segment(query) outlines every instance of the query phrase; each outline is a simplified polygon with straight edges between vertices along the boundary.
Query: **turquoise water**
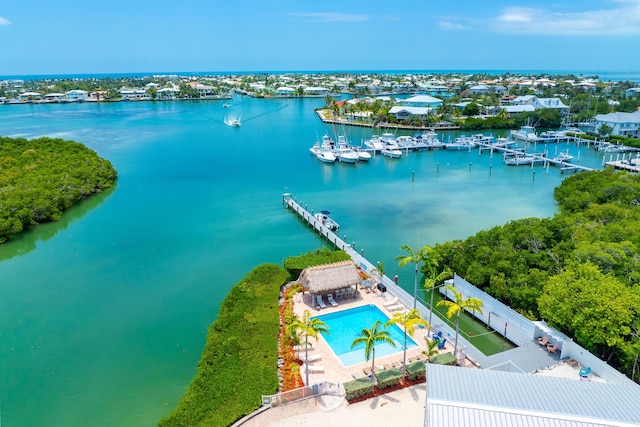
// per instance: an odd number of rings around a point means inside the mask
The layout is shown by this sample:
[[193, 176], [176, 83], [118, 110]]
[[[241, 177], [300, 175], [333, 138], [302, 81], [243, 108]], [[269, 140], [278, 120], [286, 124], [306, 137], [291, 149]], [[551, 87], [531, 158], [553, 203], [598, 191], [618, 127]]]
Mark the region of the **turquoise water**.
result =
[[[3, 427], [42, 426], [132, 426], [153, 425], [176, 405], [195, 372], [209, 326], [228, 290], [256, 265], [267, 262], [281, 263], [284, 258], [321, 247], [324, 243], [281, 205], [281, 193], [291, 192], [317, 211], [328, 208], [341, 226], [340, 230], [373, 262], [383, 262], [388, 275], [398, 275], [400, 285], [413, 292], [413, 267], [399, 268], [395, 260], [405, 242], [413, 247], [466, 237], [483, 229], [528, 216], [549, 217], [557, 210], [551, 193], [564, 177], [555, 169], [536, 168], [535, 178], [529, 167], [507, 167], [487, 153], [438, 151], [414, 153], [396, 160], [378, 157], [369, 164], [326, 165], [313, 158], [307, 150], [320, 134], [334, 131], [320, 123], [313, 110], [323, 104], [321, 99], [275, 101], [235, 98], [230, 112], [220, 102], [0, 105], [0, 132], [6, 136], [50, 136], [79, 140], [112, 162], [119, 172], [118, 187], [67, 212], [58, 223], [43, 225], [0, 248], [0, 406]], [[598, 165], [603, 160], [598, 153], [580, 146], [582, 164]], [[221, 124], [226, 112], [242, 114], [243, 126], [238, 129]], [[349, 139], [356, 142], [371, 135], [371, 129], [346, 129]]]
[[[314, 316], [329, 325], [329, 334], [322, 333], [322, 335], [344, 366], [350, 366], [365, 361], [364, 344], [360, 344], [352, 349], [351, 345], [364, 328], [371, 328], [377, 319], [385, 324], [390, 319], [376, 305], [371, 304], [322, 315]], [[404, 341], [404, 334], [401, 328], [395, 325], [390, 325], [387, 330], [395, 343], [395, 347], [387, 343], [379, 343], [375, 345], [375, 354], [376, 358], [389, 355], [403, 351]], [[412, 338], [407, 335], [407, 350], [418, 346]]]

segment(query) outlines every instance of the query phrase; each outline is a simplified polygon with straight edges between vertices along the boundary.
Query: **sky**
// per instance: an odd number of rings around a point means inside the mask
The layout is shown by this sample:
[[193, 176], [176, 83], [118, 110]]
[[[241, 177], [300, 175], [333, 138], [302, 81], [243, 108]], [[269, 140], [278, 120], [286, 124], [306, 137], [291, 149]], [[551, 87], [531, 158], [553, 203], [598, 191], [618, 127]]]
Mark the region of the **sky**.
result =
[[240, 0], [232, 1], [190, 0], [186, 3], [163, 0], [117, 0], [95, 1], [61, 0], [9, 0], [0, 3], [0, 75], [27, 75], [162, 72], [181, 72], [387, 70], [463, 70], [640, 71], [640, 0], [552, 0], [548, 1], [496, 0], [406, 0], [399, 2], [375, 0]]

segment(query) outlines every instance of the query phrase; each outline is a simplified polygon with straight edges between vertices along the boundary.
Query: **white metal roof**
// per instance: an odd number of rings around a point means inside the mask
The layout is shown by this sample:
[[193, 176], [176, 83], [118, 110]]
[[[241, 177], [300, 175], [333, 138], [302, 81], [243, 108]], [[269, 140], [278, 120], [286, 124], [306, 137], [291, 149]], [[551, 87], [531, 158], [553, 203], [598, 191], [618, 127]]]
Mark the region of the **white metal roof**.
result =
[[455, 367], [427, 364], [427, 415], [424, 426], [441, 427], [458, 425], [503, 427], [512, 426], [524, 426], [549, 427], [640, 426], [640, 386], [600, 383], [519, 373]]
[[416, 96], [408, 98], [403, 100], [403, 102], [408, 103], [428, 103], [432, 104], [437, 103], [442, 103], [442, 100], [428, 95], [416, 95]]
[[605, 114], [599, 114], [595, 117], [597, 122], [620, 123], [640, 123], [640, 109], [632, 113], [622, 112], [617, 112]]

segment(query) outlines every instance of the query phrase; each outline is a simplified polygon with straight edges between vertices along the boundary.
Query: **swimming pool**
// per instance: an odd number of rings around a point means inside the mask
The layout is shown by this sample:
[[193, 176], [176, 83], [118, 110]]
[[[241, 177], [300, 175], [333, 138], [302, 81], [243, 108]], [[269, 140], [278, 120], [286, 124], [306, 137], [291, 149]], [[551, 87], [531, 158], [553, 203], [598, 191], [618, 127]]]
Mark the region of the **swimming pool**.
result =
[[[380, 320], [384, 324], [390, 319], [374, 303], [333, 313], [326, 314], [315, 317], [326, 323], [330, 329], [330, 335], [322, 334], [324, 338], [343, 365], [348, 366], [364, 362], [364, 343], [351, 350], [351, 345], [355, 339], [359, 337], [363, 328], [371, 328], [376, 320]], [[396, 325], [390, 325], [387, 330], [396, 344], [395, 348], [386, 343], [375, 343], [375, 355], [376, 359], [380, 357], [403, 351], [404, 334], [401, 328]], [[417, 343], [407, 336], [407, 350], [418, 347]]]

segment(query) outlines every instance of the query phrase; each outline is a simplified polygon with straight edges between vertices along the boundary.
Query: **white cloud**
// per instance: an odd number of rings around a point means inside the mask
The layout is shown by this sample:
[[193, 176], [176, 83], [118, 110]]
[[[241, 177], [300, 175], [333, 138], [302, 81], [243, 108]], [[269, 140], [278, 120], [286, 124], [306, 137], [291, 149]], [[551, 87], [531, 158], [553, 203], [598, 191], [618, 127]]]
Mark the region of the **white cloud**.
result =
[[467, 28], [463, 25], [463, 24], [451, 22], [452, 21], [439, 20], [437, 23], [441, 28], [455, 30], [463, 30]]
[[12, 22], [2, 17], [0, 17], [0, 25], [11, 25], [12, 23]]
[[347, 14], [343, 13], [323, 12], [316, 12], [312, 13], [292, 13], [289, 15], [302, 18], [306, 21], [311, 22], [360, 22], [367, 21], [371, 20], [371, 17], [367, 15]]
[[518, 34], [561, 35], [640, 35], [640, 0], [619, 0], [613, 2], [615, 7], [608, 9], [565, 12], [558, 12], [540, 8], [517, 7], [513, 6], [503, 9], [499, 15], [492, 19], [492, 27], [495, 31]]

